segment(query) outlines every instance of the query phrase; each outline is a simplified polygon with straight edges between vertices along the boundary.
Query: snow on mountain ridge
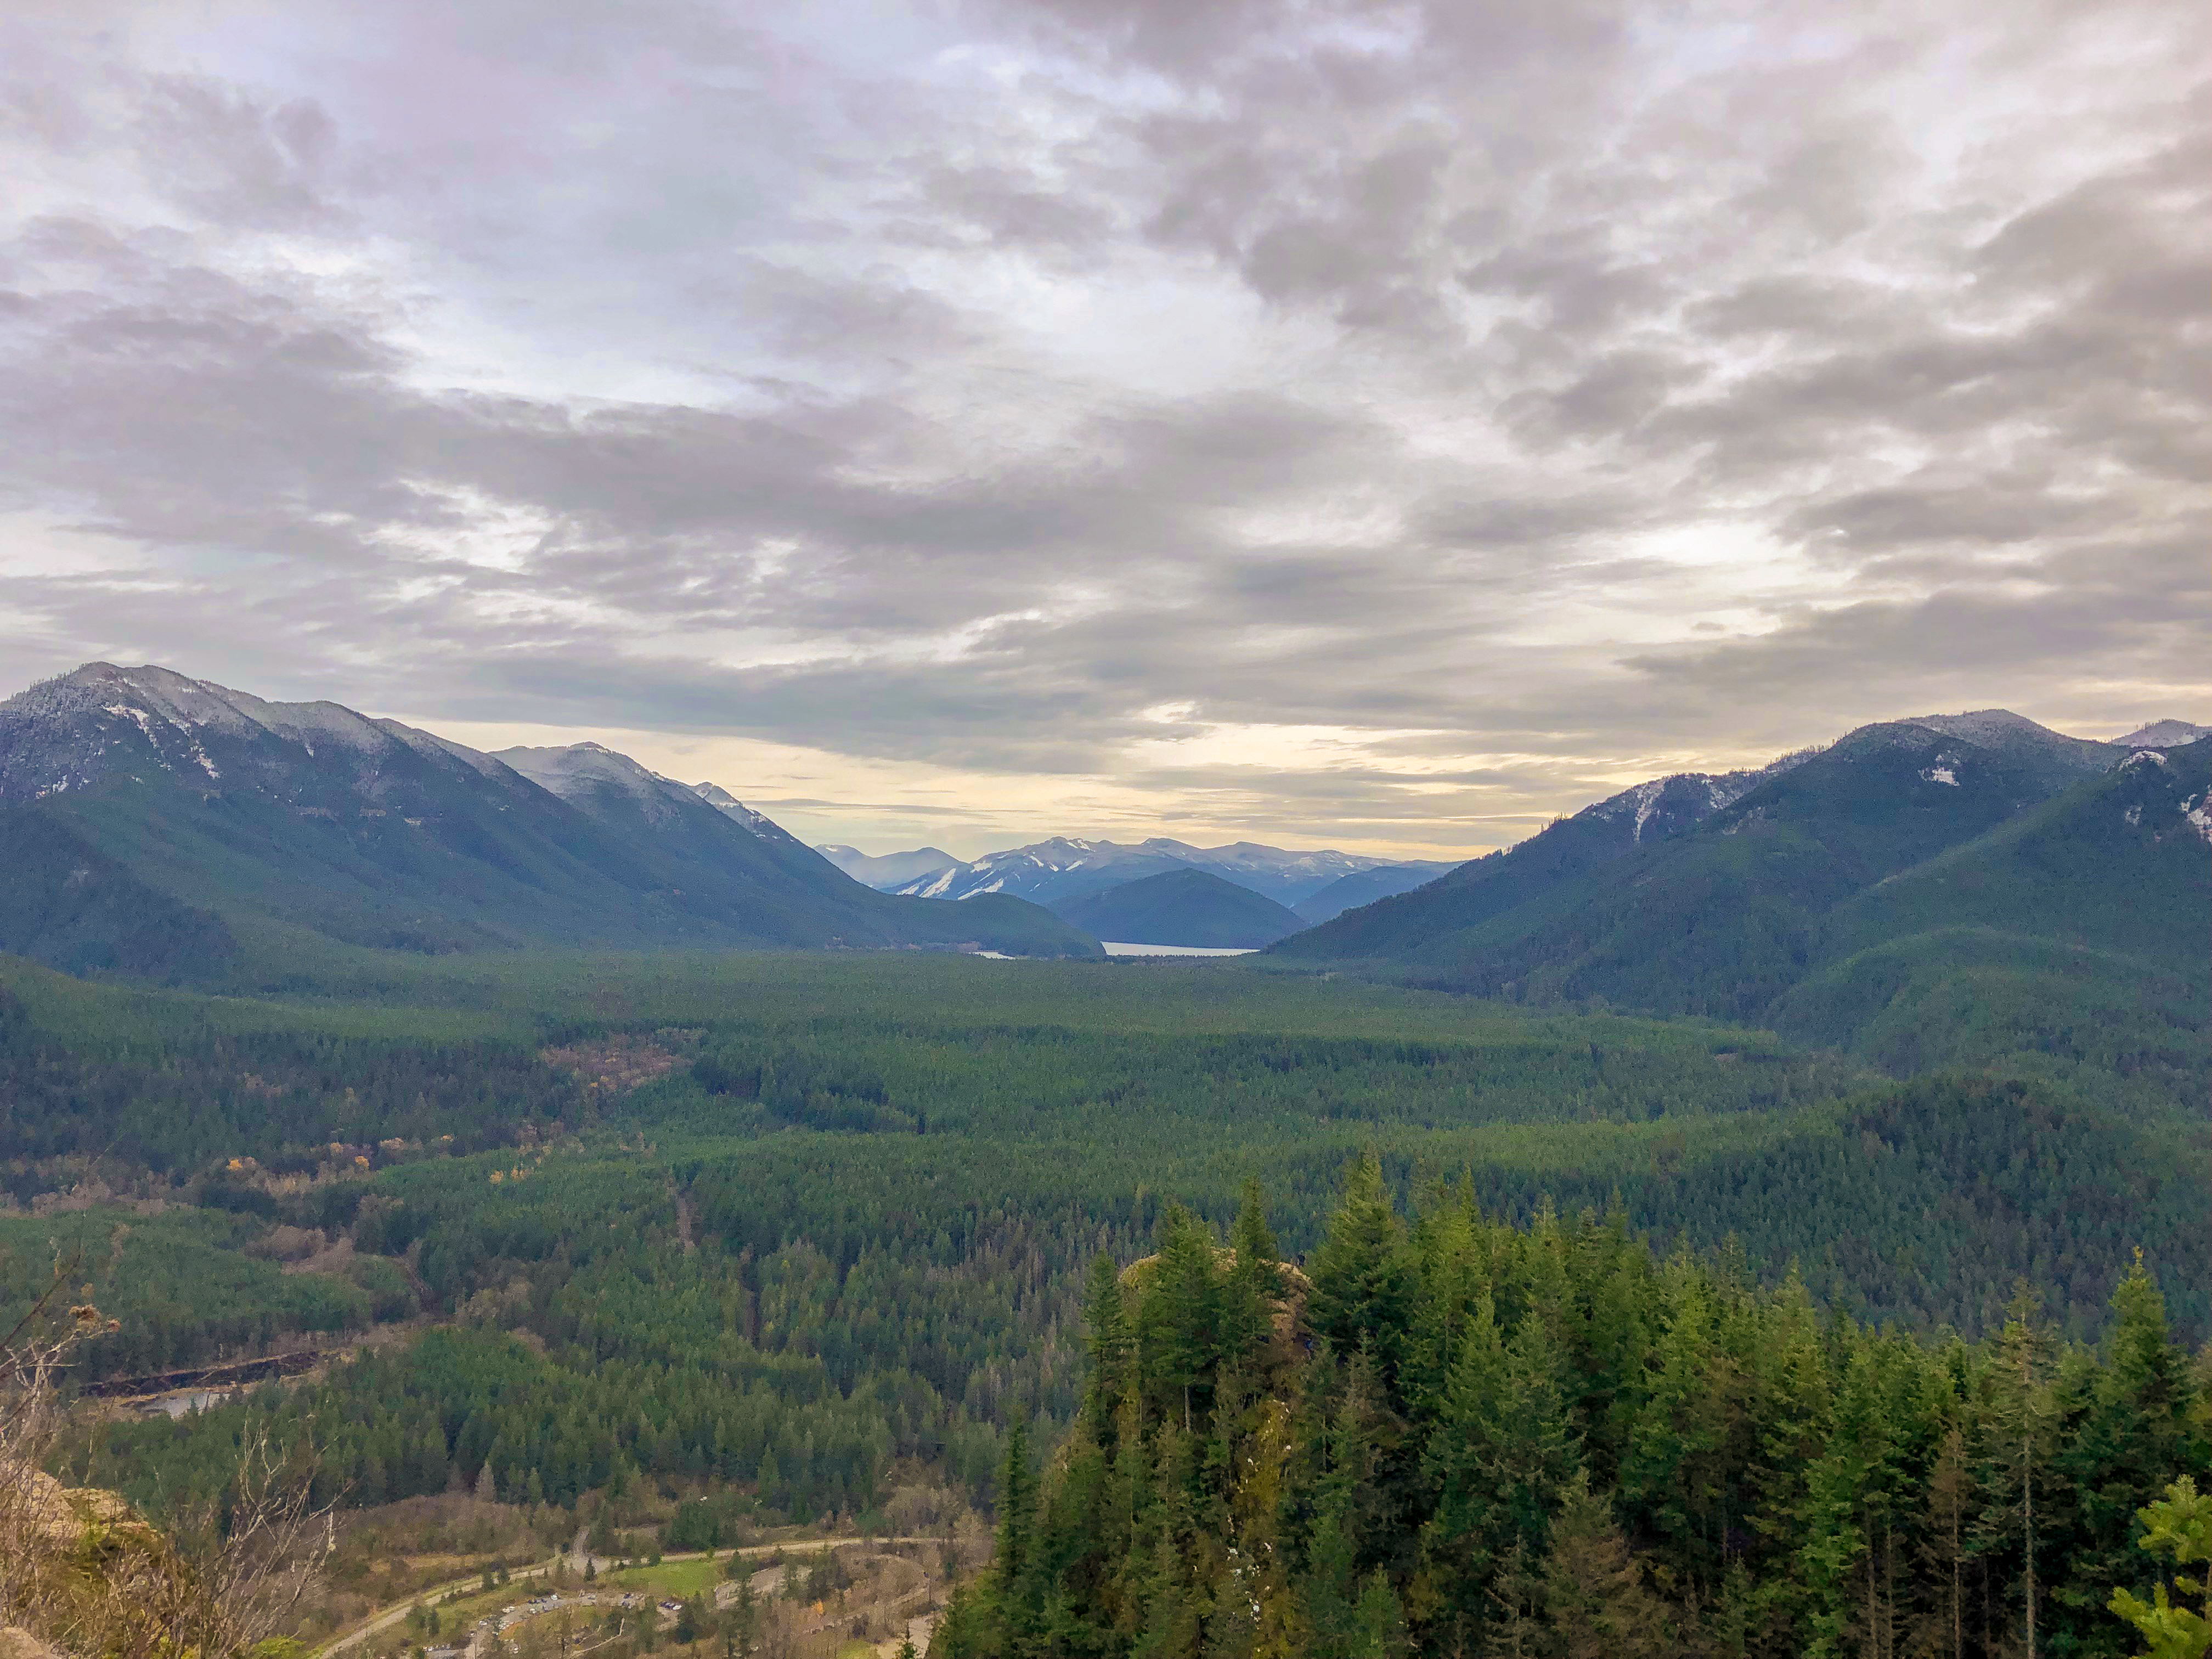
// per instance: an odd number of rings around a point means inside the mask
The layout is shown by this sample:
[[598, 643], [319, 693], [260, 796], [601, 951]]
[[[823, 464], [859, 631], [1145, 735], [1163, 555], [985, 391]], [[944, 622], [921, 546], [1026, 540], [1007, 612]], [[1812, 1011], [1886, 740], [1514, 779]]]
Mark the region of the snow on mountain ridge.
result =
[[2173, 719], [2164, 719], [2146, 725], [2113, 741], [2117, 745], [2140, 750], [2157, 749], [2182, 746], [2212, 735], [2212, 727]]
[[334, 702], [276, 703], [152, 665], [126, 668], [96, 661], [0, 701], [0, 803], [40, 799], [159, 769], [217, 792], [253, 790], [325, 811], [325, 793], [335, 783], [371, 801], [413, 800], [422, 783], [404, 781], [403, 752], [418, 757], [447, 776], [459, 766], [502, 790], [549, 793], [569, 801], [592, 789], [614, 789], [638, 802], [651, 823], [671, 823], [683, 807], [701, 799], [762, 840], [798, 843], [776, 824], [714, 785], [688, 786], [653, 773], [635, 760], [597, 743], [511, 750], [494, 756], [389, 719], [368, 717]]
[[802, 845], [784, 829], [765, 815], [749, 808], [724, 788], [708, 781], [687, 787], [708, 805], [763, 840], [785, 842], [795, 846]]
[[1408, 860], [1345, 854], [1331, 849], [1291, 851], [1244, 841], [1204, 848], [1166, 836], [1153, 836], [1134, 844], [1067, 836], [1053, 836], [1025, 846], [994, 851], [949, 869], [926, 872], [887, 890], [908, 896], [959, 899], [989, 891], [1004, 891], [1044, 903], [1184, 867], [1203, 869], [1287, 906], [1352, 872], [1407, 865]]
[[589, 741], [562, 746], [535, 747], [519, 746], [495, 752], [493, 757], [571, 804], [593, 789], [612, 789], [635, 802], [649, 823], [663, 825], [676, 819], [682, 806], [696, 798], [687, 787], [653, 772], [631, 758]]
[[2012, 711], [2001, 708], [1991, 708], [1949, 715], [1914, 716], [1901, 723], [1923, 726], [1951, 736], [1985, 744], [2018, 738], [2062, 738], [2065, 736]]
[[882, 890], [957, 867], [960, 861], [938, 848], [926, 847], [874, 856], [861, 853], [857, 848], [841, 844], [820, 844], [813, 849], [854, 879]]
[[1673, 834], [1723, 809], [1759, 785], [1806, 762], [1821, 750], [1816, 747], [1790, 752], [1762, 767], [1720, 774], [1677, 773], [1650, 780], [1583, 808], [1573, 817], [1607, 822], [1632, 814], [1632, 844], [1641, 845], [1656, 819], [1663, 835]]
[[94, 661], [0, 702], [0, 801], [36, 799], [156, 768], [226, 792], [250, 788], [288, 799], [342, 779], [373, 799], [392, 786], [388, 764], [404, 749], [443, 769], [460, 763], [504, 787], [526, 787], [518, 775], [474, 750], [390, 720], [373, 720], [332, 702], [277, 703], [151, 665], [129, 668]]

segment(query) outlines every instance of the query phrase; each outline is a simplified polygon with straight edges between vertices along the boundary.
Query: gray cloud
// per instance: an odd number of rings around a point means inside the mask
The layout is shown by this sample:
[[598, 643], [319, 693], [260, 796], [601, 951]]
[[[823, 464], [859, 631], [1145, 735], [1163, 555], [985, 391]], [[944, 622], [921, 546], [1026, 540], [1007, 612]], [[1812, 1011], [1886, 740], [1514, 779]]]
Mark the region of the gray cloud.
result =
[[1795, 746], [1858, 719], [1993, 702], [2094, 730], [2210, 705], [2212, 381], [2201, 338], [2212, 301], [2212, 21], [2178, 0], [2021, 14], [1879, 8], [1815, 33], [1788, 17], [1589, 7], [975, 3], [856, 23], [833, 8], [392, 6], [372, 30], [342, 8], [303, 7], [285, 33], [219, 0], [193, 22], [0, 24], [0, 165], [24, 185], [0, 233], [0, 658], [15, 681], [94, 655], [150, 658], [258, 689], [465, 719], [759, 738], [850, 758], [1144, 791], [1162, 822], [1478, 848], [1646, 770]]

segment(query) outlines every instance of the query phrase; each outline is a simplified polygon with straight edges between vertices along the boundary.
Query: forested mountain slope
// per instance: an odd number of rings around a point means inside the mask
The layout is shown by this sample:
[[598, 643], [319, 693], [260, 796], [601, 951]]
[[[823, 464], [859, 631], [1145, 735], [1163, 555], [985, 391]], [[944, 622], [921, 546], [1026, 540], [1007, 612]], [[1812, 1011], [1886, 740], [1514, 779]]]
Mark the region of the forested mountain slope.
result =
[[1051, 908], [1066, 921], [1102, 939], [1197, 947], [1256, 949], [1297, 931], [1302, 922], [1293, 912], [1262, 896], [1200, 868], [1184, 867], [1143, 878], [1076, 898], [1056, 901]]
[[1764, 768], [1724, 774], [1680, 774], [1653, 780], [1589, 806], [1512, 848], [1470, 861], [1412, 893], [1346, 912], [1285, 945], [1283, 953], [1310, 957], [1414, 959], [1459, 933], [1480, 926], [1644, 848], [1686, 834], [1749, 793], [1823, 754], [1833, 763], [1898, 742], [1930, 748], [1925, 735], [1964, 739], [1978, 752], [2002, 762], [2026, 799], [2039, 799], [2125, 758], [2126, 747], [2069, 738], [2005, 710], [1989, 710], [1964, 715], [1929, 716], [1857, 729], [1826, 751], [1809, 750], [1783, 757]]
[[[1801, 935], [1808, 922], [1861, 888], [1991, 828], [2051, 792], [2046, 774], [1994, 751], [1912, 725], [1868, 727], [1741, 795], [1686, 830], [1583, 868], [1578, 859], [1553, 866], [1559, 878], [1532, 899], [1513, 892], [1484, 921], [1443, 933], [1406, 929], [1407, 946], [1376, 953], [1453, 969], [1468, 988], [1494, 994], [1510, 986], [1530, 995], [1607, 996], [1662, 1011], [1745, 1017], [1765, 1006], [1802, 964]], [[1395, 944], [1375, 928], [1352, 934], [1348, 917], [1279, 946], [1285, 956], [1325, 955], [1346, 933], [1373, 947]], [[1391, 906], [1425, 923], [1425, 889]]]
[[1006, 899], [962, 911], [890, 898], [860, 886], [764, 820], [750, 825], [687, 792], [660, 822], [644, 823], [614, 789], [586, 792], [574, 805], [501, 761], [393, 722], [372, 720], [332, 704], [277, 705], [162, 670], [93, 665], [0, 703], [0, 848], [13, 876], [0, 910], [0, 946], [70, 969], [196, 980], [240, 970], [240, 942], [290, 939], [430, 953], [538, 942], [789, 945], [985, 943], [1012, 951], [1096, 953], [1094, 944], [1036, 908]]
[[1434, 863], [1385, 865], [1371, 870], [1346, 874], [1290, 907], [1309, 926], [1318, 925], [1352, 909], [1420, 887], [1439, 878]]
[[2021, 1050], [2067, 1050], [2037, 1028], [2127, 1022], [2145, 1053], [2100, 1052], [2098, 1064], [2193, 1077], [2203, 1065], [2207, 937], [2212, 937], [2212, 889], [2203, 817], [2208, 744], [2142, 754], [2057, 793], [2077, 758], [2000, 735], [1994, 748], [1917, 723], [1866, 729], [1741, 797], [1689, 831], [1611, 860], [1470, 926], [1437, 929], [1455, 900], [1442, 883], [1284, 942], [1275, 954], [1310, 959], [1350, 939], [1426, 983], [1535, 1001], [1596, 1000], [1659, 1012], [1773, 1023], [1817, 1039], [1856, 1045], [1899, 1071]]
[[2207, 1027], [2212, 1013], [2212, 739], [2161, 753], [2148, 751], [1928, 862], [1853, 895], [1823, 921], [1812, 971], [1773, 1005], [1772, 1023], [1809, 1040], [1841, 1043], [1898, 1073], [2026, 1054], [2098, 1069], [2130, 1091], [2201, 1108], [2207, 1083]]

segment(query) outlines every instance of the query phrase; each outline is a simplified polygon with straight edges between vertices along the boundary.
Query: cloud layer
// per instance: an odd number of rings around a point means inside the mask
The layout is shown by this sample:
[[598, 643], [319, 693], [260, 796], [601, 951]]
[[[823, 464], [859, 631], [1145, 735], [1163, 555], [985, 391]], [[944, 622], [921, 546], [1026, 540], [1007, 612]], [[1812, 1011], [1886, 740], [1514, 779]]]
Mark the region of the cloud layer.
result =
[[60, 7], [1, 21], [0, 668], [13, 683], [92, 657], [156, 660], [274, 696], [324, 696], [458, 730], [610, 734], [784, 807], [802, 833], [984, 844], [1034, 830], [1216, 831], [1412, 850], [1480, 850], [1632, 775], [1753, 759], [1880, 716], [1999, 703], [2087, 732], [2212, 706], [2212, 15], [2186, 3], [1851, 8], [1425, 3], [792, 5], [288, 5]]

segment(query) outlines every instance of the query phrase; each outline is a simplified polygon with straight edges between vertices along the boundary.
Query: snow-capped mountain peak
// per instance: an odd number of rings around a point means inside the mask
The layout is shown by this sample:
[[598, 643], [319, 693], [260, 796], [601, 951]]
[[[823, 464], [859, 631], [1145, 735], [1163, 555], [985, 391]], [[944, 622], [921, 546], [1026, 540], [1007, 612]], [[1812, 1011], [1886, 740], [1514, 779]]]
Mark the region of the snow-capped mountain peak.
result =
[[1073, 836], [1053, 836], [1036, 842], [984, 854], [964, 863], [923, 869], [893, 886], [886, 877], [878, 877], [878, 884], [908, 896], [958, 899], [1000, 891], [1048, 904], [1178, 868], [1201, 868], [1285, 905], [1293, 904], [1349, 874], [1384, 867], [1410, 866], [1408, 861], [1324, 850], [1295, 852], [1245, 841], [1209, 848], [1158, 836], [1132, 844]]
[[2113, 741], [2116, 744], [2135, 750], [2154, 750], [2183, 746], [2212, 735], [2212, 727], [2173, 719], [2167, 719], [2149, 723]]
[[664, 825], [678, 822], [705, 805], [762, 840], [799, 845], [782, 828], [712, 782], [689, 785], [653, 771], [631, 757], [589, 740], [568, 746], [503, 750], [495, 757], [561, 798], [578, 805], [594, 793], [610, 793], [628, 799], [650, 824]]
[[321, 792], [337, 787], [373, 801], [409, 795], [422, 781], [411, 767], [397, 763], [403, 754], [427, 762], [439, 773], [459, 764], [504, 787], [523, 787], [511, 769], [475, 750], [392, 720], [372, 719], [333, 702], [276, 703], [152, 665], [128, 668], [96, 661], [0, 702], [0, 804], [41, 799], [129, 778], [146, 781], [164, 772], [190, 787], [226, 793], [246, 791], [299, 804], [313, 804]]
[[695, 798], [686, 787], [651, 771], [630, 757], [589, 740], [569, 745], [513, 748], [495, 752], [494, 757], [560, 798], [575, 805], [594, 792], [610, 792], [632, 801], [649, 823], [662, 824], [675, 821]]

